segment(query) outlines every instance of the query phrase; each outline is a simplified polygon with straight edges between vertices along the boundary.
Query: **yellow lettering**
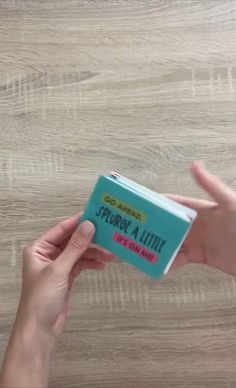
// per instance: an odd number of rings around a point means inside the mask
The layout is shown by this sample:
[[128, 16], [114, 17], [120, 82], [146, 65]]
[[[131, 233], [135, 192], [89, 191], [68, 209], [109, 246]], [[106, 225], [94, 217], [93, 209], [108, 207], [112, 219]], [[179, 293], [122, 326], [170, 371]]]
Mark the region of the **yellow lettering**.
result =
[[146, 219], [146, 214], [142, 213], [139, 212], [129, 206], [128, 204], [124, 203], [117, 199], [107, 194], [103, 194], [102, 197], [102, 201], [113, 207], [118, 209], [120, 212], [124, 213], [137, 220], [143, 223]]

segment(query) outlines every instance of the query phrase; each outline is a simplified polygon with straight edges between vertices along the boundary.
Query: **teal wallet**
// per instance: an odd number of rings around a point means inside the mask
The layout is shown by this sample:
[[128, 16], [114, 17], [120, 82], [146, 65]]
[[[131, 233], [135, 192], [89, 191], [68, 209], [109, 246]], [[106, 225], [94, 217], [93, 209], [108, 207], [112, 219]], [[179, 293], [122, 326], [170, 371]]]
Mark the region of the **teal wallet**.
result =
[[85, 220], [89, 220], [95, 225], [96, 229], [93, 242], [113, 253], [121, 259], [154, 279], [159, 279], [162, 275], [167, 273], [177, 254], [197, 215], [195, 210], [185, 207], [150, 190], [116, 173], [111, 173], [111, 175], [99, 177], [82, 217], [81, 222]]

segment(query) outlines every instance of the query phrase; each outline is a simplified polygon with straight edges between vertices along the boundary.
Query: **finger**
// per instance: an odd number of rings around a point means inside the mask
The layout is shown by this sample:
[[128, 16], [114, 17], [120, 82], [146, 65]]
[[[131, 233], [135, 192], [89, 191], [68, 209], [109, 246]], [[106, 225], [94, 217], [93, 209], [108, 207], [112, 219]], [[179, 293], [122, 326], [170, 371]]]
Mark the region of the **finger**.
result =
[[215, 203], [211, 201], [198, 199], [190, 197], [187, 197], [175, 194], [164, 194], [166, 197], [182, 205], [192, 208], [196, 210], [204, 208], [207, 208], [216, 206], [216, 203]]
[[89, 221], [85, 221], [76, 229], [63, 252], [61, 253], [54, 263], [58, 266], [62, 268], [66, 273], [70, 273], [74, 265], [82, 256], [86, 250], [87, 250], [95, 232], [95, 228], [93, 224]]
[[92, 260], [82, 259], [75, 264], [72, 270], [70, 275], [69, 288], [70, 289], [75, 279], [82, 271], [89, 270], [103, 270], [106, 268], [106, 264], [98, 261], [91, 259]]
[[180, 250], [176, 257], [170, 268], [170, 270], [173, 270], [188, 264], [191, 262], [188, 259], [188, 257], [186, 253], [187, 252], [182, 252]]
[[106, 264], [102, 262], [96, 260], [90, 259], [82, 259], [75, 264], [72, 270], [72, 275], [75, 276], [76, 276], [81, 272], [85, 270], [92, 269], [97, 270], [101, 270], [106, 268]]
[[38, 240], [44, 241], [52, 245], [58, 246], [59, 245], [66, 239], [68, 239], [75, 230], [78, 225], [79, 221], [81, 217], [82, 213], [80, 213], [76, 215], [59, 223], [59, 224], [54, 227], [47, 232]]
[[114, 255], [108, 251], [104, 249], [100, 248], [92, 247], [94, 248], [88, 248], [85, 252], [82, 257], [82, 259], [92, 259], [105, 262], [109, 262], [114, 261]]
[[45, 245], [45, 247], [41, 247], [39, 244], [38, 247], [35, 248], [35, 255], [41, 259], [45, 259], [51, 261], [55, 260], [61, 253], [61, 250], [56, 246]]
[[[83, 258], [90, 258], [97, 259], [103, 261], [111, 261], [115, 260], [114, 258], [114, 254], [96, 245], [91, 243], [90, 246], [85, 252], [82, 257]], [[69, 241], [69, 238], [64, 241], [64, 242], [60, 244], [60, 253], [65, 249]]]
[[236, 201], [236, 197], [235, 193], [229, 186], [224, 183], [217, 177], [208, 171], [204, 166], [202, 162], [195, 162], [191, 168], [192, 174], [195, 180], [203, 190], [209, 194], [217, 203], [221, 204], [230, 205]]
[[[63, 251], [67, 245], [71, 236], [67, 237], [64, 241], [61, 241], [63, 242], [59, 244], [59, 249], [60, 247], [61, 251]], [[92, 242], [90, 245], [91, 248], [99, 248], [101, 247], [96, 244]]]

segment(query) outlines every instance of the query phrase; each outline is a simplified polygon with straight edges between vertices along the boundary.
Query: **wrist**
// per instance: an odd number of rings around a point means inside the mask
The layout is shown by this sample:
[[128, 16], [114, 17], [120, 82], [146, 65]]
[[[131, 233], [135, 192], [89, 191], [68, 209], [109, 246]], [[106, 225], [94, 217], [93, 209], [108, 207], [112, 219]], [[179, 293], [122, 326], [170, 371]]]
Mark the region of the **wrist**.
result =
[[33, 317], [23, 319], [18, 317], [17, 316], [14, 326], [11, 337], [11, 341], [13, 341], [16, 345], [21, 347], [26, 353], [30, 355], [32, 353], [37, 354], [38, 356], [42, 355], [42, 357], [50, 358], [54, 348], [55, 344], [55, 339], [48, 333], [44, 330], [42, 328], [38, 321]]
[[13, 329], [13, 334], [21, 332], [22, 337], [26, 343], [30, 340], [29, 342], [41, 345], [41, 349], [48, 352], [52, 352], [56, 342], [56, 338], [49, 326], [46, 326], [44, 322], [41, 318], [41, 316], [35, 308], [25, 300], [21, 299], [19, 305]]
[[18, 312], [9, 343], [5, 358], [3, 363], [2, 372], [0, 379], [3, 387], [21, 388], [33, 386], [36, 387], [47, 387], [48, 371], [52, 353], [54, 348], [55, 342], [52, 338], [43, 331], [38, 323], [34, 318], [28, 319], [26, 314], [25, 318]]

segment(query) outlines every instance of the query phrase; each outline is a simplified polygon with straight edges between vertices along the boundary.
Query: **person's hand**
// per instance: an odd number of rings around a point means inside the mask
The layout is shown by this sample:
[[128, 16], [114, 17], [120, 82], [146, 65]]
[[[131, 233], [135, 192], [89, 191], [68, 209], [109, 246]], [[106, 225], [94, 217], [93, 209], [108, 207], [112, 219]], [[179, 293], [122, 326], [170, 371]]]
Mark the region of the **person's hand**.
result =
[[41, 328], [56, 337], [62, 332], [67, 312], [70, 291], [73, 281], [83, 270], [92, 269], [99, 270], [104, 269], [107, 262], [112, 260], [113, 255], [105, 250], [94, 245], [90, 244], [95, 231], [94, 225], [90, 221], [85, 221], [78, 227], [80, 215], [77, 215], [60, 223], [40, 238], [24, 249], [23, 256], [23, 267], [22, 292], [18, 315], [22, 313], [36, 319]]
[[113, 255], [103, 249], [97, 247], [91, 243], [95, 230], [94, 225], [87, 220], [78, 226], [80, 214], [59, 224], [33, 243], [24, 249], [23, 258], [22, 292], [15, 322], [0, 376], [0, 386], [5, 388], [46, 387], [48, 379], [48, 369], [53, 348], [57, 338], [63, 330], [67, 313], [70, 290], [74, 280], [83, 270], [92, 269], [99, 270], [105, 268], [106, 262], [113, 260]]
[[198, 216], [189, 234], [183, 244], [171, 268], [175, 268], [190, 263], [201, 263], [214, 267], [232, 275], [236, 276], [236, 193], [229, 187], [205, 169], [202, 163], [198, 162], [192, 166], [192, 174], [196, 182], [204, 191], [210, 195], [214, 202], [192, 198], [184, 197], [177, 195], [166, 195], [177, 202], [194, 209], [198, 211]]

